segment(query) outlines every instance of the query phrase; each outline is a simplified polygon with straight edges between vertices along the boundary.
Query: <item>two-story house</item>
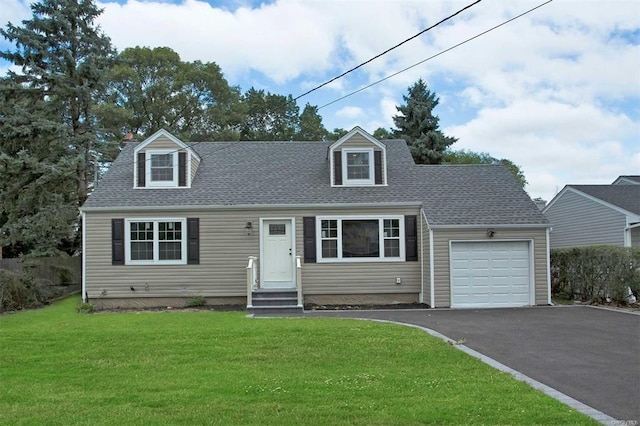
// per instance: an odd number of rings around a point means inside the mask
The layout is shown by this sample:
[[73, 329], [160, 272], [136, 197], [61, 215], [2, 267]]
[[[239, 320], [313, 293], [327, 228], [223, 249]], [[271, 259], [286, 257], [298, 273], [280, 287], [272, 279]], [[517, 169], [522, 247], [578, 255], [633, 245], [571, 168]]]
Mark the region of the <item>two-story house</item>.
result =
[[265, 305], [301, 307], [305, 304], [379, 304], [422, 303], [432, 307], [499, 307], [549, 304], [549, 223], [503, 165], [416, 165], [404, 140], [377, 140], [357, 126], [337, 142], [216, 142], [184, 143], [163, 129], [141, 143], [127, 143], [100, 184], [82, 208], [83, 232], [83, 298], [99, 308], [165, 306], [183, 306], [196, 296], [205, 298], [208, 304], [243, 304], [252, 309]]

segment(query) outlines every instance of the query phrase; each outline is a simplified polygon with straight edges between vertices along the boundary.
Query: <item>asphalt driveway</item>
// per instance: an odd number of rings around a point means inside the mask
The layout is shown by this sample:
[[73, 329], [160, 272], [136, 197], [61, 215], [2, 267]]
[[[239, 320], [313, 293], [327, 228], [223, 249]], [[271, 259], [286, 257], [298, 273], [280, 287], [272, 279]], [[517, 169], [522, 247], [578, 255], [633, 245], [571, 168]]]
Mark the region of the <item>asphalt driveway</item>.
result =
[[610, 416], [619, 420], [640, 420], [640, 315], [583, 306], [541, 307], [506, 309], [460, 310], [315, 311], [306, 312], [305, 316], [328, 316], [377, 319], [417, 325], [436, 331], [456, 341], [463, 341], [464, 345]]

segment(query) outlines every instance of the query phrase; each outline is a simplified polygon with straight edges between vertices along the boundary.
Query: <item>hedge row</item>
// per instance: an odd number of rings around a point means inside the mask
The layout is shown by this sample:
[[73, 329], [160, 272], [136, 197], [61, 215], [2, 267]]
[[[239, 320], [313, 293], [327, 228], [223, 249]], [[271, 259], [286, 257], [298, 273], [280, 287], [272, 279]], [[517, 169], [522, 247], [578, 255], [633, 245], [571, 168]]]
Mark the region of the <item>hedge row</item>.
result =
[[628, 301], [629, 289], [640, 299], [640, 248], [626, 248], [607, 246], [587, 246], [564, 249], [556, 249], [551, 251], [552, 292], [554, 296], [574, 300], [601, 302], [608, 300], [624, 303]]

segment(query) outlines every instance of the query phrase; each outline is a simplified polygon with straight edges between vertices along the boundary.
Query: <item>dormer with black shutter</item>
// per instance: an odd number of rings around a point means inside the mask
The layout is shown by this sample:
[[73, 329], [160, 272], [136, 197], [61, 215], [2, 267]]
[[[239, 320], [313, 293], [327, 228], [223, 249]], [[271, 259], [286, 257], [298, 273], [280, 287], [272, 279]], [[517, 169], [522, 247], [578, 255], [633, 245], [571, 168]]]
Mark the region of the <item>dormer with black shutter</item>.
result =
[[331, 185], [337, 187], [380, 186], [387, 186], [386, 159], [386, 146], [359, 127], [356, 127], [329, 147], [329, 154]]
[[134, 188], [190, 188], [201, 158], [187, 145], [165, 130], [160, 130], [135, 147], [134, 153]]

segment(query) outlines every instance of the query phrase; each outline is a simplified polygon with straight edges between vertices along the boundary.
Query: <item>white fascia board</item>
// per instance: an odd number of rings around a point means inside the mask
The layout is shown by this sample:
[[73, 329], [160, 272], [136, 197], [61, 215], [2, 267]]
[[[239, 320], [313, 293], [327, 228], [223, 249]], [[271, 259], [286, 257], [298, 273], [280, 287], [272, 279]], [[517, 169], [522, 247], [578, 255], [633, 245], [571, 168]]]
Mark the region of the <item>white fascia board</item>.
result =
[[187, 150], [195, 157], [199, 160], [201, 160], [200, 156], [188, 145], [183, 142], [179, 139], [164, 129], [160, 129], [152, 135], [135, 147], [134, 151], [134, 155], [154, 141], [160, 137], [165, 137], [169, 139], [179, 147], [179, 149], [183, 149]]
[[470, 229], [485, 228], [500, 229], [519, 228], [523, 229], [540, 228], [551, 228], [551, 224], [539, 223], [541, 224], [475, 224], [453, 225], [431, 225], [429, 229], [436, 229], [440, 230], [445, 229]]
[[81, 207], [80, 212], [122, 212], [145, 211], [197, 210], [273, 210], [296, 209], [323, 209], [346, 208], [420, 208], [423, 203], [393, 203], [345, 203], [323, 204], [260, 204], [238, 205], [185, 205], [163, 206], [130, 206], [108, 207]]
[[360, 134], [362, 136], [370, 142], [382, 150], [386, 152], [386, 146], [379, 141], [374, 137], [364, 130], [358, 126], [355, 126], [354, 128], [341, 138], [337, 140], [337, 141], [330, 145], [330, 151], [333, 152], [336, 148], [356, 134]]

